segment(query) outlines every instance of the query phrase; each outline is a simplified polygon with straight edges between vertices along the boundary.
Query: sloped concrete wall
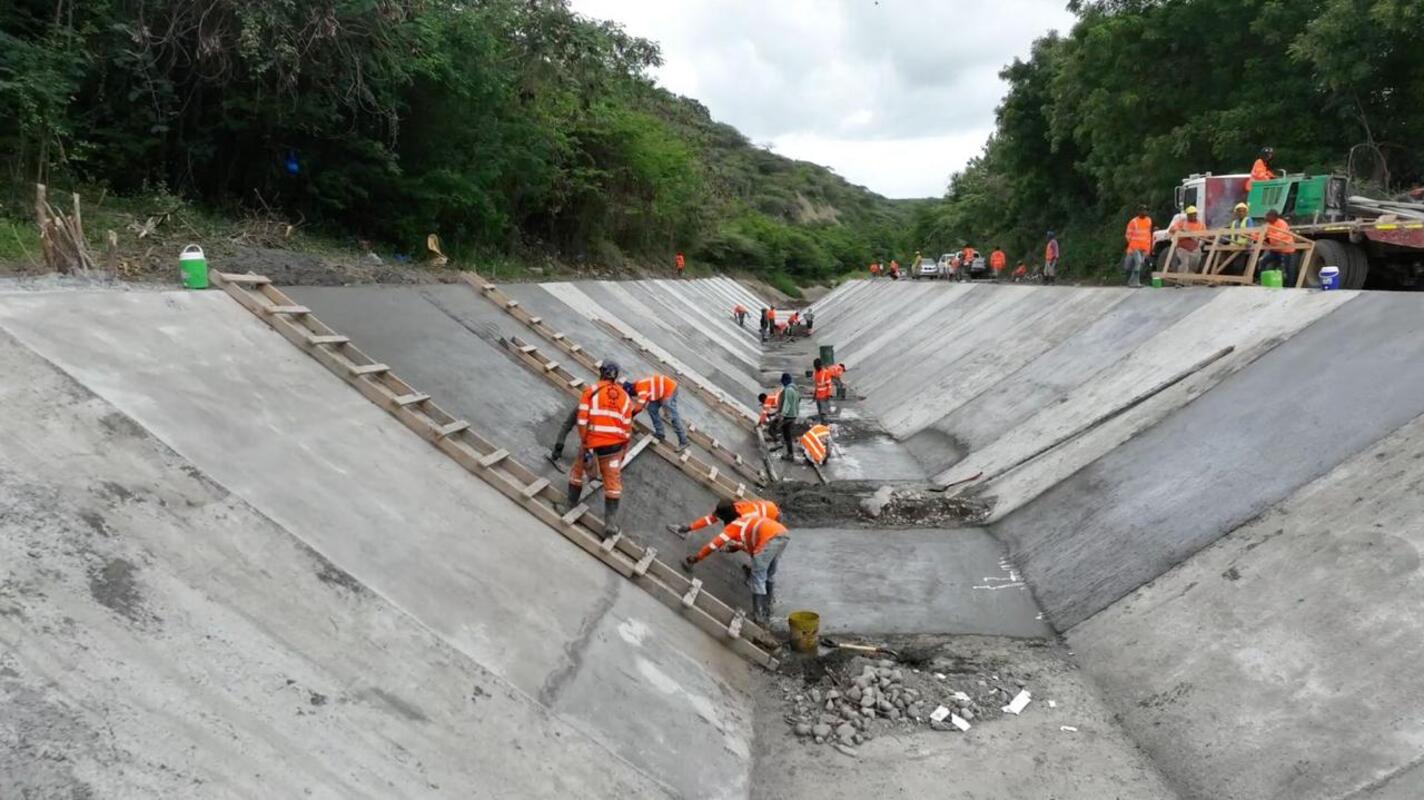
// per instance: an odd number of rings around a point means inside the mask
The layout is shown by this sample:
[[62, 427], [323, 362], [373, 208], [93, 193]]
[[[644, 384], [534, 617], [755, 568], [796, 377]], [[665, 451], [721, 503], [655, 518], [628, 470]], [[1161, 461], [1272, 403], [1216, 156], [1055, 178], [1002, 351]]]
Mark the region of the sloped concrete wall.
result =
[[[427, 727], [425, 753], [497, 747], [510, 795], [564, 795], [566, 780], [585, 775], [596, 792], [746, 797], [751, 755], [750, 666], [607, 569], [413, 435], [221, 293], [203, 293], [73, 293], [0, 296], [0, 327], [158, 440], [270, 522], [245, 558], [224, 541], [222, 526], [191, 525], [180, 542], [150, 556], [162, 572], [164, 562], [205, 557], [250, 575], [251, 606], [229, 610], [224, 599], [212, 613], [254, 614], [245, 628], [272, 629], [274, 608], [284, 608], [305, 626], [307, 639], [267, 641], [250, 656], [308, 662], [299, 675], [349, 674], [366, 657], [388, 672], [408, 660], [406, 678], [376, 686], [396, 700], [371, 700], [407, 716], [458, 721], [449, 735]], [[333, 655], [320, 630], [337, 637], [352, 612], [327, 611], [339, 598], [266, 562], [284, 549], [309, 548], [386, 610], [381, 618], [362, 618], [373, 647], [405, 637], [423, 643], [389, 656], [368, 649]], [[98, 732], [96, 747], [130, 750], [152, 770], [172, 748], [162, 737], [134, 738], [136, 729], [162, 730], [174, 720], [143, 684], [152, 677], [79, 661], [56, 692], [76, 706], [112, 673], [134, 682], [107, 685], [104, 691], [153, 698], [127, 731]], [[249, 681], [238, 675], [212, 681], [172, 666], [169, 691], [199, 713], [216, 707], [209, 731], [243, 725], [286, 689], [270, 666]], [[160, 664], [179, 651], [113, 631], [95, 608], [76, 623], [78, 639], [111, 639], [117, 658]], [[133, 468], [119, 451], [84, 444], [69, 481], [76, 485]], [[311, 759], [313, 770], [370, 759], [369, 751], [322, 753], [322, 740], [293, 735], [293, 751]], [[31, 648], [48, 649], [54, 634], [4, 614], [0, 630]], [[203, 637], [226, 631], [201, 618], [172, 636], [187, 637], [186, 649], [218, 648]], [[21, 662], [27, 686], [39, 685], [61, 659], [35, 654]], [[227, 588], [205, 588], [225, 574], [198, 564], [183, 569], [194, 590], [226, 596]], [[253, 786], [293, 795], [274, 773], [254, 769]], [[255, 695], [250, 703], [224, 697], [213, 684], [229, 680]], [[464, 705], [475, 689], [509, 697], [486, 709]], [[451, 682], [430, 687], [408, 685], [430, 669], [424, 662], [453, 663], [428, 680]], [[359, 775], [395, 771], [408, 786], [416, 772], [372, 765]], [[71, 595], [82, 595], [81, 561], [70, 568]], [[208, 763], [242, 752], [214, 742]], [[455, 779], [441, 792], [467, 797], [471, 784]], [[296, 731], [290, 724], [254, 723], [254, 742], [266, 729]], [[143, 559], [146, 538], [115, 552]], [[386, 744], [386, 758], [412, 758], [395, 743]], [[43, 610], [54, 619], [81, 598]], [[374, 674], [341, 687], [354, 696]], [[314, 555], [296, 563], [309, 574], [317, 569]], [[488, 674], [487, 684], [452, 676]], [[26, 564], [30, 584], [45, 574]], [[528, 749], [522, 756], [508, 747], [511, 738]], [[9, 551], [24, 562], [23, 545]], [[249, 762], [267, 757], [255, 748]]]

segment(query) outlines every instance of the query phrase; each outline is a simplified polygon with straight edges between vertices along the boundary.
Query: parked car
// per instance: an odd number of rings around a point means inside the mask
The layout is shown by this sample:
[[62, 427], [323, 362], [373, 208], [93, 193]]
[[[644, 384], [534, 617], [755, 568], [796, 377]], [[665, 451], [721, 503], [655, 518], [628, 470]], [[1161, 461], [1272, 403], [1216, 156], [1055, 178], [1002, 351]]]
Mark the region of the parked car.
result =
[[970, 263], [967, 267], [962, 267], [959, 271], [957, 277], [961, 280], [993, 279], [995, 276], [992, 269], [988, 265], [987, 260], [981, 255], [977, 255]]
[[945, 276], [939, 264], [932, 260], [927, 258], [922, 258], [919, 264], [915, 269], [912, 276], [916, 279], [926, 278], [929, 279], [937, 279]]

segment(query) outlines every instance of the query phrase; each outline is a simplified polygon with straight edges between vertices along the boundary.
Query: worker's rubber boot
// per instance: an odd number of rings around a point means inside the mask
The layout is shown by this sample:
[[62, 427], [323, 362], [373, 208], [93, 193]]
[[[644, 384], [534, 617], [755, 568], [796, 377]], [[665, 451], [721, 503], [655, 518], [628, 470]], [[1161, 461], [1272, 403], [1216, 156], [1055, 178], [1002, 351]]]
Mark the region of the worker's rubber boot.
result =
[[565, 513], [569, 512], [578, 505], [583, 491], [582, 486], [577, 486], [570, 483], [567, 487], [567, 508], [564, 509]]
[[602, 537], [605, 540], [621, 533], [621, 528], [618, 523], [618, 518], [620, 499], [605, 499], [604, 527]]
[[766, 587], [765, 604], [767, 615], [770, 616], [774, 602], [775, 593], [774, 592], [774, 582], [767, 582]]
[[755, 623], [760, 626], [765, 626], [769, 618], [769, 611], [766, 600], [766, 595], [754, 595], [752, 597], [752, 618]]

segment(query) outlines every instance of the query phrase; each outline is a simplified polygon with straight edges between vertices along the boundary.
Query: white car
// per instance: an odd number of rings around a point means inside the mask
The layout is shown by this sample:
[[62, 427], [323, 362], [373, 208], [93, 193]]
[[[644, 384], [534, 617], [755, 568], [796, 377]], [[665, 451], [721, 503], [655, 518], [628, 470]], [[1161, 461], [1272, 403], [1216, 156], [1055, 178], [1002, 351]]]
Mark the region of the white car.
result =
[[924, 278], [933, 279], [937, 279], [944, 276], [939, 264], [932, 260], [927, 258], [922, 258], [918, 266], [914, 271], [912, 276], [916, 279]]

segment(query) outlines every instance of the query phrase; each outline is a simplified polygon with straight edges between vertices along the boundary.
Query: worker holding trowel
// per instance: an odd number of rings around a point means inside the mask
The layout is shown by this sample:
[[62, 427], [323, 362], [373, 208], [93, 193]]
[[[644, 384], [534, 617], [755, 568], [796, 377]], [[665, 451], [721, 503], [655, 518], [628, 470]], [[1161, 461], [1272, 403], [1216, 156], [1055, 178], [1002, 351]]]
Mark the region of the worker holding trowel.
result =
[[770, 617], [774, 598], [774, 581], [779, 559], [789, 541], [789, 535], [785, 526], [776, 520], [757, 513], [740, 515], [732, 502], [723, 500], [718, 505], [714, 516], [727, 526], [694, 555], [687, 556], [683, 562], [684, 568], [691, 571], [695, 564], [717, 551], [744, 552], [752, 559], [747, 579], [753, 601], [753, 620], [764, 625]]
[[622, 532], [617, 521], [621, 496], [621, 464], [632, 430], [634, 402], [617, 380], [622, 371], [617, 363], [606, 360], [600, 363], [598, 384], [584, 388], [578, 408], [576, 424], [580, 437], [580, 451], [573, 464], [568, 478], [568, 505], [571, 510], [576, 507], [582, 494], [586, 469], [584, 455], [589, 452], [596, 462], [603, 482], [605, 512], [604, 517], [603, 538], [607, 539]]
[[829, 427], [823, 424], [812, 425], [801, 437], [799, 441], [808, 461], [816, 467], [822, 466], [830, 460], [831, 431]]
[[734, 501], [723, 499], [712, 512], [690, 523], [679, 526], [670, 524], [666, 527], [668, 531], [684, 538], [691, 533], [716, 524], [720, 518], [718, 514], [720, 509], [727, 507], [735, 511], [735, 518], [755, 514], [779, 521], [780, 517], [779, 507], [773, 501], [758, 499]]

